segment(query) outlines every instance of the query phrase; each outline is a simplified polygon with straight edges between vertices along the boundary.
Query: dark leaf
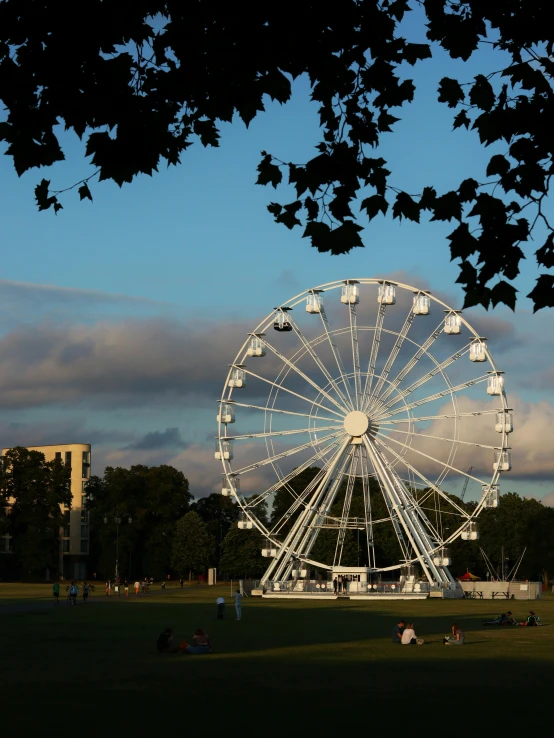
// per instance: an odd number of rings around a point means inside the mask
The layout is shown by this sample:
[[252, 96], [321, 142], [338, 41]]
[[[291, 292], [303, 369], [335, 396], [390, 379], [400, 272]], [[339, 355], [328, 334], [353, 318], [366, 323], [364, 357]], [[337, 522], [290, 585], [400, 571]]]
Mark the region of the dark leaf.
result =
[[301, 225], [301, 221], [295, 215], [302, 206], [302, 202], [299, 200], [285, 206], [280, 214], [275, 219], [277, 223], [281, 223], [290, 229], [297, 225]]
[[407, 43], [403, 51], [404, 58], [409, 64], [414, 65], [417, 61], [427, 59], [432, 57], [430, 46], [426, 44]]
[[343, 221], [348, 217], [353, 217], [349, 204], [352, 199], [353, 194], [351, 193], [349, 189], [344, 186], [336, 187], [335, 186], [333, 199], [329, 202], [328, 209], [336, 220]]
[[43, 210], [48, 209], [53, 205], [56, 199], [55, 197], [50, 197], [49, 192], [50, 180], [43, 179], [35, 188], [34, 193], [38, 208], [39, 211]]
[[471, 123], [471, 119], [470, 119], [466, 110], [462, 110], [455, 116], [453, 126], [454, 130], [462, 126], [463, 125], [468, 130]]
[[392, 209], [393, 214], [393, 218], [399, 218], [401, 221], [402, 217], [419, 223], [420, 217], [420, 209], [419, 204], [414, 201], [407, 193], [400, 192], [397, 196]]
[[347, 220], [331, 232], [331, 246], [330, 250], [333, 255], [337, 255], [350, 252], [352, 248], [358, 247], [362, 247], [363, 243], [359, 234], [363, 228], [351, 220]]
[[433, 221], [439, 220], [444, 221], [449, 221], [453, 219], [461, 220], [462, 214], [462, 208], [460, 196], [455, 191], [451, 191], [435, 199], [435, 201], [433, 209], [434, 213], [431, 219]]
[[272, 155], [266, 154], [262, 159], [257, 168], [258, 173], [258, 178], [255, 184], [263, 185], [272, 184], [274, 188], [282, 181], [282, 173], [279, 167], [272, 163]]
[[270, 213], [276, 217], [280, 214], [283, 208], [279, 203], [270, 203], [267, 207], [267, 209]]
[[278, 68], [270, 71], [263, 77], [261, 79], [262, 86], [265, 92], [274, 100], [276, 100], [282, 104], [286, 103], [289, 99], [291, 94], [291, 85], [289, 80]]
[[494, 105], [496, 99], [493, 88], [487, 78], [484, 75], [480, 74], [475, 77], [475, 83], [471, 89], [469, 95], [470, 103], [485, 111], [490, 111]]
[[445, 77], [440, 81], [438, 90], [439, 94], [438, 101], [448, 103], [448, 107], [454, 108], [462, 101], [465, 99], [465, 94], [461, 86], [457, 80]]
[[554, 268], [554, 234], [550, 233], [542, 247], [539, 248], [536, 252], [537, 263], [547, 268]]
[[56, 202], [54, 204], [54, 211], [56, 215], [60, 209], [61, 210], [63, 207], [63, 206], [56, 198]]
[[363, 200], [361, 204], [361, 209], [365, 210], [370, 222], [380, 211], [385, 216], [389, 206], [387, 201], [384, 196], [377, 194]]
[[218, 147], [220, 135], [215, 123], [211, 120], [195, 120], [193, 127], [194, 133], [198, 135], [203, 146], [207, 146]]
[[465, 297], [463, 306], [464, 310], [477, 305], [482, 305], [486, 310], [489, 307], [491, 299], [490, 295], [491, 291], [489, 287], [484, 287], [480, 284], [476, 284], [475, 286], [468, 286], [465, 290]]
[[491, 289], [490, 298], [494, 308], [497, 304], [502, 303], [506, 305], [514, 311], [516, 302], [516, 295], [517, 291], [515, 287], [503, 280], [502, 280]]
[[432, 187], [424, 187], [419, 203], [420, 209], [425, 210], [429, 210], [433, 209], [436, 199], [436, 190]]
[[308, 196], [304, 201], [304, 206], [307, 211], [309, 220], [314, 220], [318, 217], [319, 211], [319, 204]]
[[469, 202], [475, 200], [477, 196], [477, 189], [479, 185], [477, 181], [471, 178], [468, 178], [462, 182], [458, 190], [459, 197], [461, 202]]
[[458, 258], [466, 260], [479, 249], [479, 241], [470, 233], [468, 223], [462, 223], [447, 237], [450, 242], [451, 260]]
[[394, 116], [390, 115], [386, 110], [382, 110], [379, 116], [377, 125], [379, 132], [392, 132], [391, 125], [400, 120]]
[[93, 198], [87, 183], [83, 183], [81, 187], [79, 187], [78, 191], [80, 198], [81, 201], [86, 198], [90, 200], [92, 202]]
[[546, 307], [554, 308], [554, 275], [546, 274], [541, 274], [537, 280], [534, 289], [526, 296], [534, 302], [534, 308], [533, 312], [535, 312]]
[[306, 226], [303, 234], [303, 238], [310, 238], [312, 247], [317, 248], [321, 253], [330, 250], [330, 242], [331, 230], [328, 224], [317, 221], [310, 221]]
[[503, 155], [497, 154], [492, 157], [489, 162], [487, 168], [486, 172], [487, 176], [499, 175], [503, 175], [507, 173], [510, 169], [510, 163]]

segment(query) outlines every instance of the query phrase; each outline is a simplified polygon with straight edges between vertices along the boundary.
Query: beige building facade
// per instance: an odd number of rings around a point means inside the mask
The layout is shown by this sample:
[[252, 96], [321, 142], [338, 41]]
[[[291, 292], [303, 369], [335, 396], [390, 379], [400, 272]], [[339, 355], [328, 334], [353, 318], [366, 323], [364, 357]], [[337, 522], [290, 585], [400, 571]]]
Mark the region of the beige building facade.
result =
[[[87, 494], [85, 489], [91, 474], [91, 444], [60, 444], [58, 445], [32, 446], [25, 447], [30, 451], [37, 451], [44, 454], [46, 462], [58, 459], [65, 465], [71, 467], [71, 487], [72, 503], [70, 508], [64, 505], [63, 510], [65, 519], [60, 539], [59, 566], [59, 574], [65, 579], [85, 579], [88, 575], [88, 558], [90, 551], [90, 535], [89, 514], [86, 509]], [[0, 543], [6, 552], [9, 552], [10, 542], [8, 537], [4, 537], [4, 541]], [[51, 578], [56, 578], [56, 572], [51, 572]], [[1, 451], [3, 455], [10, 449], [6, 448]]]

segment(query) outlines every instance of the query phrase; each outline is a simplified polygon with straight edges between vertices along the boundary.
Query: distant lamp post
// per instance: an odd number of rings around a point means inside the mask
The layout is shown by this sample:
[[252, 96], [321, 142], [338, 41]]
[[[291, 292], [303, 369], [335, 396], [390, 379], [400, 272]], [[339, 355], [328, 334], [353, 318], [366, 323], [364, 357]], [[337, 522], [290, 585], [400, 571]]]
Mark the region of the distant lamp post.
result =
[[127, 518], [128, 523], [132, 525], [132, 516], [127, 513], [119, 513], [119, 511], [114, 514], [108, 514], [104, 516], [104, 524], [108, 524], [112, 520], [116, 527], [116, 550], [115, 573], [115, 582], [119, 583], [119, 526], [121, 525], [123, 518]]

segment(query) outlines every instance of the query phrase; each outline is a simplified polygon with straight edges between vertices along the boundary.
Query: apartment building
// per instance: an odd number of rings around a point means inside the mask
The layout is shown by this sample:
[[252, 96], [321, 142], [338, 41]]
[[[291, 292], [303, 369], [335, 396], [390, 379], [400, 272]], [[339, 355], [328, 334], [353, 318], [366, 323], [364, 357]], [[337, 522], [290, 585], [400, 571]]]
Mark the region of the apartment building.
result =
[[[70, 508], [64, 506], [63, 510], [65, 519], [60, 540], [59, 565], [59, 573], [66, 579], [83, 579], [89, 576], [87, 563], [89, 552], [89, 524], [88, 513], [86, 509], [86, 495], [85, 488], [91, 473], [91, 444], [60, 444], [41, 446], [27, 446], [28, 450], [41, 452], [45, 457], [46, 461], [60, 460], [67, 466], [71, 467], [71, 484], [72, 504]], [[10, 551], [10, 539], [6, 536], [0, 542], [0, 548], [6, 552]], [[3, 456], [10, 449], [4, 448], [1, 452]], [[51, 577], [55, 579], [55, 573], [51, 573]]]

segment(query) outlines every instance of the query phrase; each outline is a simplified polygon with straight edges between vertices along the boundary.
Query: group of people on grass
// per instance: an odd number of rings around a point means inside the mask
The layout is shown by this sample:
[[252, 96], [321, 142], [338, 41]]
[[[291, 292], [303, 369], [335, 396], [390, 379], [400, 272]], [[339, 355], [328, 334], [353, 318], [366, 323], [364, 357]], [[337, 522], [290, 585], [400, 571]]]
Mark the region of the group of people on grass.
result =
[[532, 627], [541, 625], [540, 618], [534, 611], [530, 610], [525, 621], [519, 621], [513, 617], [512, 611], [508, 611], [499, 615], [497, 618], [488, 621], [484, 621], [483, 625], [515, 626]]
[[172, 628], [168, 627], [159, 635], [156, 643], [156, 647], [159, 653], [175, 654], [182, 653], [197, 655], [210, 653], [212, 649], [212, 645], [208, 634], [201, 628], [197, 628], [191, 640], [190, 644], [185, 640], [181, 641], [178, 645], [175, 642]]
[[[401, 618], [394, 627], [392, 633], [392, 642], [404, 645], [422, 645], [426, 642], [422, 639], [417, 637], [415, 631], [413, 622], [407, 622]], [[450, 635], [443, 638], [443, 645], [463, 645], [465, 640], [465, 634], [456, 622], [452, 627]]]
[[[240, 589], [237, 589], [233, 594], [234, 604], [235, 606], [236, 620], [240, 622], [242, 615], [242, 599], [243, 595]], [[216, 599], [216, 617], [221, 620], [224, 619], [225, 609], [225, 599], [221, 596]]]
[[[67, 600], [70, 605], [76, 605], [79, 592], [79, 587], [75, 581], [72, 581], [70, 585], [66, 586]], [[90, 590], [94, 588], [85, 581], [82, 586], [82, 594], [83, 604], [86, 604], [89, 596]], [[59, 582], [54, 582], [52, 591], [55, 603], [59, 606], [60, 596], [60, 586]]]

